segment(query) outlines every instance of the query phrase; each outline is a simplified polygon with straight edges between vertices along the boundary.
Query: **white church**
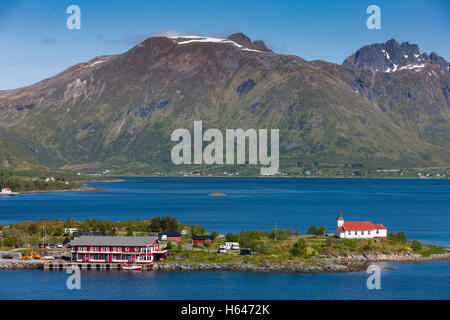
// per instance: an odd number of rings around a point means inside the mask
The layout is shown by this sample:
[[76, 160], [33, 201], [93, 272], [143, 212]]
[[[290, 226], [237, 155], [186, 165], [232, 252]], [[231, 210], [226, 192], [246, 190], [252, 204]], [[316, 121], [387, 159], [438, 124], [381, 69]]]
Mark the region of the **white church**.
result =
[[336, 219], [336, 228], [335, 233], [338, 238], [360, 239], [383, 238], [387, 238], [387, 229], [384, 225], [380, 224], [374, 224], [369, 221], [344, 221], [344, 218], [342, 216], [341, 211], [339, 211], [339, 215]]

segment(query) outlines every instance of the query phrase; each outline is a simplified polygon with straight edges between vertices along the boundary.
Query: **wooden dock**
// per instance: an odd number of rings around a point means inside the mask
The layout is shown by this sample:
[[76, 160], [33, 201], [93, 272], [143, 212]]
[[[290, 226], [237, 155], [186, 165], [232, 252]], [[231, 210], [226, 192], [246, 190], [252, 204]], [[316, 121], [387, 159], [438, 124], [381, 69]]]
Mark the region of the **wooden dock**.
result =
[[[53, 262], [54, 263], [44, 264], [43, 266], [44, 270], [66, 270], [73, 266], [77, 266], [81, 270], [104, 270], [102, 271], [109, 270], [122, 270], [122, 268], [129, 264], [113, 263], [81, 263], [69, 262], [65, 263]], [[142, 270], [152, 270], [152, 264], [142, 264]]]

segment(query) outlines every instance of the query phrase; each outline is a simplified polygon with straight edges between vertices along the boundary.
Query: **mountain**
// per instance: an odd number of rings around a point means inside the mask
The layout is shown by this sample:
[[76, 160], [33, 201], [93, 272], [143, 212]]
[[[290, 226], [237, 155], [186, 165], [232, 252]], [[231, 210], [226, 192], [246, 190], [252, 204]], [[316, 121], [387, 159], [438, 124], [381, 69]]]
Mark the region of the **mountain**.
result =
[[427, 65], [432, 64], [438, 65], [443, 67], [449, 71], [450, 65], [447, 61], [435, 53], [433, 52], [429, 55], [425, 53], [420, 54], [418, 46], [415, 44], [410, 44], [406, 41], [400, 45], [393, 38], [385, 43], [368, 45], [360, 49], [354, 54], [349, 57], [344, 61], [343, 66], [348, 67], [354, 66], [363, 70], [367, 70], [385, 72], [393, 72], [406, 69], [409, 70], [417, 70], [423, 68]]
[[[360, 164], [367, 168], [387, 167], [446, 166], [450, 163], [450, 106], [449, 101], [450, 75], [447, 62], [435, 54], [418, 56], [424, 61], [401, 60], [400, 53], [418, 54], [414, 45], [399, 45], [394, 41], [362, 48], [339, 65], [321, 61], [308, 61], [296, 56], [272, 53], [262, 41], [252, 41], [244, 34], [235, 34], [225, 39], [191, 36], [149, 38], [123, 54], [102, 56], [71, 67], [57, 75], [27, 87], [0, 92], [0, 118], [1, 136], [41, 164], [51, 167], [62, 167], [70, 169], [91, 168], [111, 168], [124, 173], [146, 174], [157, 171], [180, 169], [171, 164], [170, 151], [174, 144], [170, 139], [171, 132], [178, 128], [192, 129], [194, 120], [203, 120], [203, 128], [280, 128], [280, 160], [281, 170], [317, 163], [324, 166], [339, 167], [349, 164]], [[390, 61], [382, 60], [383, 50], [388, 53]], [[406, 67], [419, 62], [425, 65], [420, 67]]]

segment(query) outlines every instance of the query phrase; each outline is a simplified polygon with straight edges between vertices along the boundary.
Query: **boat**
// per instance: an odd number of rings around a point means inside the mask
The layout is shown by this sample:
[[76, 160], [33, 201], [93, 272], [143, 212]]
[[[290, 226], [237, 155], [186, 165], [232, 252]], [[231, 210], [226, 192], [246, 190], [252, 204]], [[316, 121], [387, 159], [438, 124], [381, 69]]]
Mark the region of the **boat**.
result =
[[142, 270], [142, 266], [140, 265], [132, 264], [134, 265], [126, 265], [122, 267], [122, 270], [129, 271], [140, 271]]

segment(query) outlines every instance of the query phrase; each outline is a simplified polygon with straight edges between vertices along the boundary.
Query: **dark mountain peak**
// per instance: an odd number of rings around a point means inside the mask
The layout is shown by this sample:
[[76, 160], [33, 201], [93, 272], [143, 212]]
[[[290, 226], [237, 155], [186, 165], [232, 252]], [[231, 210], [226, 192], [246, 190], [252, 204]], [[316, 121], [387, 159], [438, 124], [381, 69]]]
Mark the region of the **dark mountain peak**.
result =
[[440, 65], [447, 68], [448, 72], [450, 68], [450, 63], [448, 62], [443, 58], [434, 52], [431, 52], [430, 56], [429, 57], [431, 63], [435, 64]]
[[354, 54], [349, 57], [343, 62], [343, 66], [348, 67], [356, 67], [363, 70], [369, 70], [379, 72], [393, 72], [403, 70], [413, 70], [418, 71], [428, 64], [432, 64], [444, 66], [448, 69], [448, 63], [441, 57], [436, 54], [433, 55], [434, 59], [433, 59], [425, 53], [421, 54], [417, 44], [411, 44], [408, 42], [404, 42], [400, 44], [394, 39], [391, 39], [385, 43], [379, 43], [365, 46], [361, 48]]
[[244, 34], [242, 33], [233, 33], [235, 34], [231, 34], [227, 39], [235, 42], [245, 47], [249, 48], [252, 44], [252, 43], [251, 39]]
[[252, 42], [252, 40], [244, 34], [242, 33], [235, 33], [231, 35], [227, 38], [227, 39], [237, 43], [238, 44], [246, 48], [265, 52], [272, 52], [265, 44], [262, 40], [257, 40]]

